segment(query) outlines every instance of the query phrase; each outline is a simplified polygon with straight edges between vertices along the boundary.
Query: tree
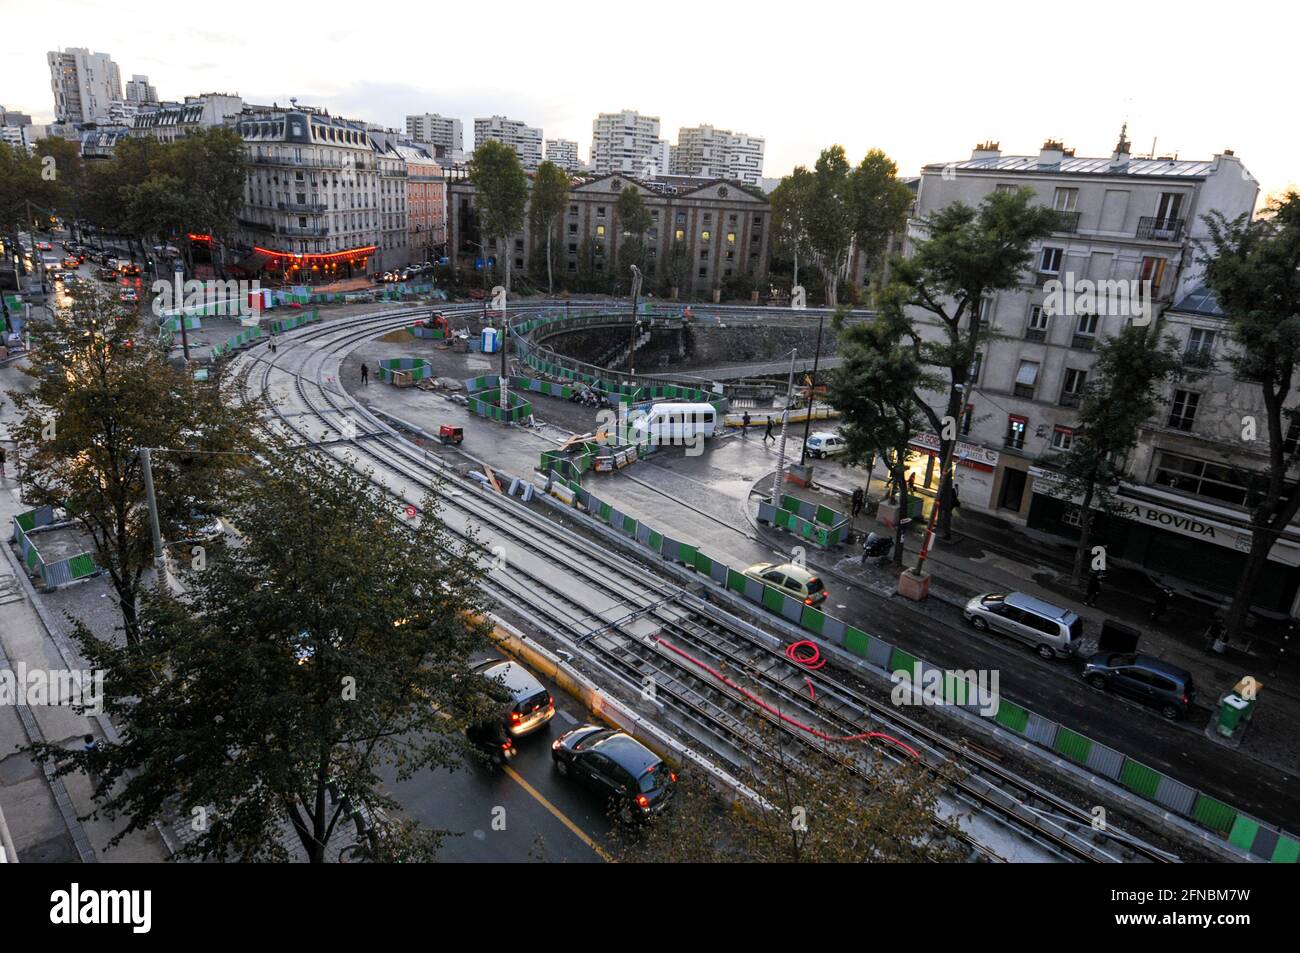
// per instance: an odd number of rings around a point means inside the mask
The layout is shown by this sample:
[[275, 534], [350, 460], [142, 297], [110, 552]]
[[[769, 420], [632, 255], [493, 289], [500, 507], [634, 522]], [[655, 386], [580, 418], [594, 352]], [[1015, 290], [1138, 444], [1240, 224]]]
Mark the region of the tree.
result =
[[815, 165], [809, 190], [806, 222], [809, 250], [826, 278], [826, 304], [833, 309], [838, 303], [838, 283], [846, 268], [853, 236], [854, 220], [850, 205], [850, 166], [842, 146], [836, 145], [822, 151]]
[[770, 199], [775, 251], [793, 256], [793, 285], [799, 286], [799, 262], [801, 254], [808, 258], [811, 253], [808, 232], [813, 176], [804, 166], [797, 166], [791, 174], [783, 178], [771, 195]]
[[[902, 313], [905, 290], [895, 287], [885, 297], [885, 305], [877, 319], [843, 328], [843, 313], [837, 314], [835, 324], [840, 333], [842, 364], [832, 372], [828, 390], [830, 402], [841, 413], [849, 458], [855, 462], [879, 459], [885, 463], [894, 489], [900, 494], [900, 517], [908, 512], [909, 501], [905, 471], [909, 444], [924, 420], [912, 396], [929, 383], [915, 349], [908, 344], [908, 325]], [[901, 517], [896, 524], [894, 564], [901, 567], [903, 559], [903, 523]]]
[[1205, 218], [1211, 238], [1203, 247], [1206, 283], [1213, 291], [1228, 323], [1236, 349], [1229, 359], [1238, 379], [1255, 383], [1262, 398], [1268, 441], [1266, 467], [1250, 505], [1251, 547], [1237, 584], [1225, 624], [1229, 640], [1239, 636], [1271, 549], [1300, 510], [1300, 486], [1287, 478], [1297, 459], [1296, 449], [1287, 449], [1287, 435], [1300, 419], [1300, 405], [1286, 406], [1291, 398], [1300, 350], [1300, 194], [1293, 191], [1270, 201], [1263, 214], [1251, 222], [1245, 215], [1231, 221], [1215, 211]]
[[1116, 514], [1118, 501], [1111, 488], [1123, 477], [1125, 456], [1136, 446], [1142, 428], [1158, 410], [1161, 385], [1180, 374], [1181, 363], [1171, 338], [1159, 339], [1158, 326], [1147, 327], [1131, 325], [1098, 346], [1097, 360], [1085, 385], [1070, 450], [1061, 458], [1061, 481], [1053, 492], [1067, 500], [1079, 499], [1080, 533], [1072, 569], [1072, 582], [1079, 584], [1090, 548], [1095, 511]]
[[959, 862], [967, 853], [950, 822], [937, 820], [936, 813], [945, 778], [911, 762], [894, 765], [859, 743], [833, 743], [825, 759], [807, 758], [804, 750], [796, 757], [786, 750], [790, 743], [770, 729], [764, 732], [772, 757], [754, 765], [743, 781], [757, 797], [753, 800], [730, 792], [724, 798], [705, 780], [687, 771], [680, 777], [674, 802], [633, 838], [616, 831], [615, 853], [623, 860], [637, 861], [650, 857], [661, 863], [865, 863]]
[[497, 239], [506, 263], [504, 286], [509, 291], [513, 251], [509, 246], [510, 238], [523, 228], [529, 190], [528, 179], [514, 150], [509, 146], [494, 140], [489, 140], [476, 147], [468, 169], [469, 178], [474, 183], [482, 236]]
[[549, 161], [543, 161], [538, 167], [534, 175], [529, 207], [530, 226], [534, 235], [545, 234], [545, 249], [548, 295], [554, 291], [553, 267], [554, 258], [552, 241], [556, 230], [568, 204], [570, 187], [568, 174], [558, 165]]
[[632, 265], [644, 267], [645, 247], [644, 235], [651, 225], [651, 216], [638, 187], [629, 184], [620, 190], [615, 207], [617, 219], [617, 227], [624, 237], [618, 252], [616, 268], [626, 273]]
[[906, 305], [938, 320], [940, 340], [927, 341], [914, 320], [908, 334], [922, 363], [948, 369], [947, 394], [940, 412], [931, 407], [919, 391], [913, 398], [940, 438], [939, 533], [949, 537], [952, 505], [952, 454], [956, 441], [957, 423], [966, 400], [968, 383], [985, 330], [980, 319], [981, 303], [989, 293], [1017, 288], [1031, 259], [1033, 243], [1051, 232], [1057, 221], [1056, 212], [1034, 204], [1034, 191], [1024, 187], [1015, 193], [995, 192], [986, 197], [977, 209], [957, 201], [926, 217], [922, 225], [925, 237], [916, 242], [912, 257], [894, 261], [894, 280], [907, 289]]
[[867, 277], [879, 284], [889, 236], [902, 230], [914, 198], [913, 191], [897, 179], [897, 166], [882, 150], [872, 148], [849, 177], [848, 199], [851, 213], [854, 245], [864, 257]]
[[141, 448], [155, 449], [153, 473], [163, 534], [174, 535], [191, 523], [195, 508], [215, 497], [237, 467], [245, 463], [253, 417], [251, 408], [232, 408], [223, 402], [216, 384], [201, 383], [169, 364], [166, 353], [155, 341], [140, 338], [138, 314], [97, 291], [78, 295], [72, 309], [55, 311], [49, 326], [33, 328], [31, 360], [21, 369], [36, 381], [29, 391], [8, 393], [21, 416], [10, 428], [22, 460], [23, 497], [33, 505], [62, 507], [93, 540], [97, 564], [107, 572], [118, 597], [128, 643], [139, 641], [138, 601], [146, 572], [153, 566], [152, 535], [146, 505]]
[[[246, 178], [246, 154], [242, 138], [231, 128], [214, 127], [190, 135], [173, 143], [164, 155], [162, 166], [180, 182], [181, 194], [186, 198], [184, 228], [187, 233], [208, 234], [211, 238], [211, 245], [224, 254], [225, 238], [236, 226], [243, 203]], [[178, 236], [193, 269], [191, 244], [178, 229]]]
[[[384, 858], [432, 859], [440, 833], [385, 821], [395, 804], [384, 792], [379, 770], [391, 763], [403, 779], [424, 768], [456, 766], [469, 752], [457, 729], [499, 711], [500, 685], [470, 673], [470, 659], [488, 647], [488, 626], [478, 614], [481, 576], [474, 545], [452, 538], [439, 518], [436, 498], [426, 498], [418, 521], [402, 517], [403, 504], [372, 484], [367, 474], [280, 446], [243, 485], [230, 513], [244, 541], [219, 552], [202, 571], [189, 572], [184, 598], [158, 586], [146, 598], [144, 618], [150, 637], [135, 649], [107, 644], [78, 626], [76, 637], [93, 668], [104, 671], [105, 710], [121, 728], [122, 741], [105, 749], [97, 766], [101, 811], [126, 821], [113, 842], [170, 815], [203, 820], [183, 856], [213, 860], [284, 860], [280, 832], [289, 824], [311, 862], [321, 862], [338, 825], [349, 823], [348, 808], [358, 808], [377, 825]], [[59, 745], [35, 746], [36, 756], [54, 760], [68, 755]], [[75, 756], [60, 772], [85, 766]]]
[[46, 204], [66, 221], [74, 239], [77, 235], [77, 226], [81, 211], [84, 179], [83, 171], [84, 167], [80, 152], [80, 144], [58, 137], [39, 139], [35, 145], [35, 153], [43, 162], [47, 157], [53, 161], [49, 167], [54, 178], [48, 180], [49, 187]]

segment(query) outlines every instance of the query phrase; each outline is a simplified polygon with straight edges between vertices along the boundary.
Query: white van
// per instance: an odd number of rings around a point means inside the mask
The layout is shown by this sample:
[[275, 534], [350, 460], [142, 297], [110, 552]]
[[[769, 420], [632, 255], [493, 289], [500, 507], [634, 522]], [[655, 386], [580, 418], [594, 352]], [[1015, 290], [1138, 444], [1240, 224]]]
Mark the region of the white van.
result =
[[700, 437], [710, 437], [714, 435], [716, 423], [716, 412], [713, 406], [707, 403], [656, 403], [643, 415], [634, 417], [632, 421], [632, 435], [637, 443], [668, 445], [690, 443]]

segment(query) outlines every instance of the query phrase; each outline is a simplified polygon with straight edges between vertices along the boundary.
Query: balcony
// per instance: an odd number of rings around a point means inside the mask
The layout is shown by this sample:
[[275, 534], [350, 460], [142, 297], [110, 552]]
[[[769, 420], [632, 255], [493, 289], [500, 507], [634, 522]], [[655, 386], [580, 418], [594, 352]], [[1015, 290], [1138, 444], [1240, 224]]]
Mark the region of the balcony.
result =
[[312, 214], [318, 214], [326, 212], [328, 209], [327, 203], [305, 203], [280, 201], [276, 203], [276, 208], [281, 211]]
[[1077, 233], [1081, 213], [1078, 211], [1068, 211], [1054, 210], [1057, 218], [1053, 231], [1063, 233], [1068, 233], [1072, 234]]
[[1081, 402], [1081, 394], [1072, 392], [1063, 392], [1060, 397], [1060, 406], [1074, 408], [1079, 406]]
[[1025, 333], [1025, 340], [1028, 342], [1045, 342], [1047, 335], [1046, 329], [1028, 328]]
[[276, 224], [273, 229], [278, 233], [293, 236], [319, 237], [329, 235], [329, 227], [325, 225], [314, 225], [304, 226], [284, 225]]
[[1031, 384], [1024, 384], [1016, 383], [1013, 388], [1013, 396], [1031, 400], [1034, 398], [1035, 386]]
[[1181, 239], [1185, 220], [1181, 218], [1163, 217], [1140, 217], [1136, 235], [1138, 239], [1175, 242]]
[[319, 169], [340, 170], [344, 168], [343, 162], [336, 160], [306, 159], [296, 159], [288, 157], [250, 155], [247, 159], [248, 164], [306, 169]]
[[1071, 347], [1078, 349], [1089, 350], [1093, 350], [1095, 346], [1096, 335], [1082, 334], [1075, 332], [1072, 338]]

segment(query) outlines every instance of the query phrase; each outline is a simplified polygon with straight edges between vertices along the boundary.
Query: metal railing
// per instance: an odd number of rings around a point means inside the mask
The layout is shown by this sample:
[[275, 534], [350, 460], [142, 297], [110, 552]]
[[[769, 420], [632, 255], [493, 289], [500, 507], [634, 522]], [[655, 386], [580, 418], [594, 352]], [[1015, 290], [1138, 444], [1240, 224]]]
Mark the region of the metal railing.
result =
[[281, 201], [276, 203], [276, 208], [283, 211], [307, 213], [312, 214], [319, 214], [328, 211], [328, 204], [320, 202], [297, 202]]
[[1057, 218], [1054, 231], [1066, 233], [1077, 233], [1081, 213], [1078, 211], [1071, 211], [1053, 210]]
[[1184, 223], [1184, 218], [1162, 217], [1140, 217], [1136, 235], [1139, 239], [1169, 241], [1177, 241], [1181, 240]]

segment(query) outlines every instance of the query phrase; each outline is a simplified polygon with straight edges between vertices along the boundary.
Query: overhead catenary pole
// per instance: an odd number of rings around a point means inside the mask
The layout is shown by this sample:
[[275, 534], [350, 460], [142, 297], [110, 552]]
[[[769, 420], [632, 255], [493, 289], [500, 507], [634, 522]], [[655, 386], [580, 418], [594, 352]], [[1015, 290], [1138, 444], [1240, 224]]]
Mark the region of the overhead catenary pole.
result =
[[639, 292], [642, 284], [642, 274], [639, 268], [633, 263], [631, 270], [633, 275], [631, 288], [632, 294], [632, 314], [630, 346], [628, 360], [628, 373], [630, 378], [635, 376], [635, 352], [639, 334], [639, 321], [637, 316]]
[[809, 388], [809, 398], [806, 413], [804, 436], [801, 448], [800, 465], [804, 465], [806, 461], [808, 440], [810, 435], [810, 430], [814, 400], [825, 315], [823, 311], [819, 316], [818, 332], [816, 340], [814, 363]]
[[143, 473], [143, 477], [149, 514], [150, 518], [155, 560], [160, 562], [163, 558], [162, 539], [151, 465], [151, 449], [146, 447], [139, 450]]
[[501, 340], [499, 344], [501, 355], [500, 380], [500, 405], [502, 409], [504, 423], [509, 424], [509, 394], [507, 356], [507, 351], [509, 336], [508, 318], [506, 308], [506, 295], [503, 293], [501, 300]]
[[797, 356], [797, 348], [793, 348], [790, 354], [790, 365], [785, 406], [782, 417], [782, 423], [778, 448], [778, 465], [774, 478], [772, 494], [772, 502], [774, 506], [780, 508], [780, 490], [784, 478], [786, 443], [790, 410], [790, 405], [792, 401], [795, 361]]

